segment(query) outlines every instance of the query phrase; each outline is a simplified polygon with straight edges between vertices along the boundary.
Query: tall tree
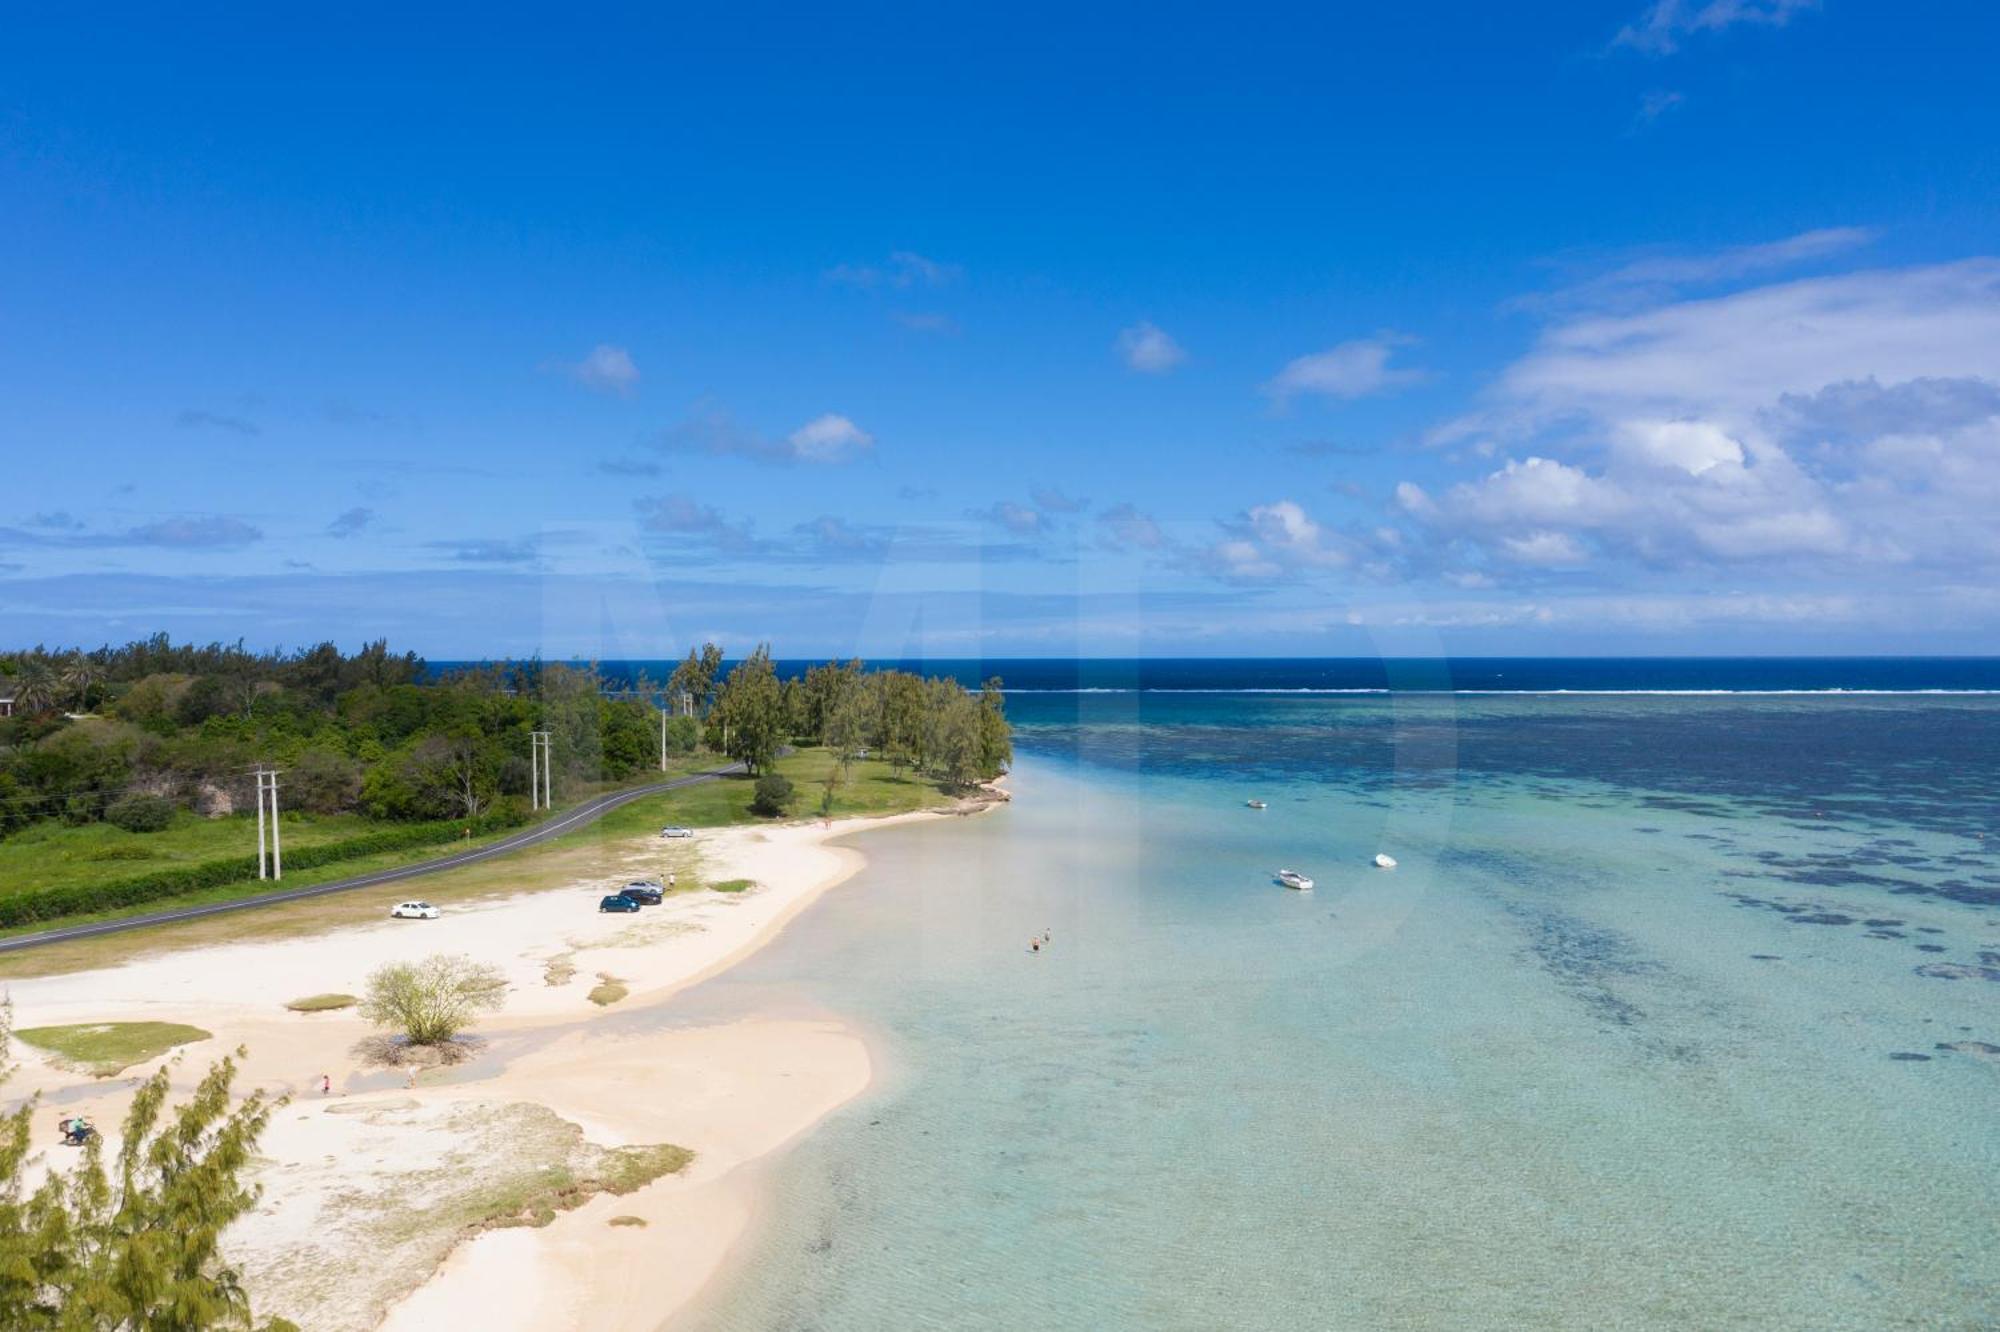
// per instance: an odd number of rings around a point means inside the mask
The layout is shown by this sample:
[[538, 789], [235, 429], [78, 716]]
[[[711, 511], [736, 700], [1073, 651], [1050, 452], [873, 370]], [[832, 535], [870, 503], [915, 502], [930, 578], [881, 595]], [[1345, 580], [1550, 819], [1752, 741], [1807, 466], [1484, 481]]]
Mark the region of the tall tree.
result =
[[722, 748], [730, 757], [743, 761], [752, 773], [763, 772], [774, 761], [785, 739], [786, 725], [783, 697], [767, 643], [759, 645], [751, 656], [733, 668], [720, 687], [711, 721], [719, 725]]

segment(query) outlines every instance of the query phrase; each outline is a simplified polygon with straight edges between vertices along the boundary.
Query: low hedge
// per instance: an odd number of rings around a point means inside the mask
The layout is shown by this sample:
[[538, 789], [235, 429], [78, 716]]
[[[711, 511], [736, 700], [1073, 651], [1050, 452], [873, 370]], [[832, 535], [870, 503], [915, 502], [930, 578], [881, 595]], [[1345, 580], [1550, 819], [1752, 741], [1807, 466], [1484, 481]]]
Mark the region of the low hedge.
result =
[[[0, 897], [0, 929], [51, 921], [71, 915], [124, 908], [212, 888], [256, 880], [257, 860], [254, 854], [210, 860], [100, 884], [26, 890]], [[528, 820], [518, 812], [504, 811], [471, 820], [452, 820], [396, 826], [339, 841], [304, 846], [282, 853], [286, 868], [303, 869], [389, 852], [460, 841], [469, 828], [475, 837], [521, 825]]]

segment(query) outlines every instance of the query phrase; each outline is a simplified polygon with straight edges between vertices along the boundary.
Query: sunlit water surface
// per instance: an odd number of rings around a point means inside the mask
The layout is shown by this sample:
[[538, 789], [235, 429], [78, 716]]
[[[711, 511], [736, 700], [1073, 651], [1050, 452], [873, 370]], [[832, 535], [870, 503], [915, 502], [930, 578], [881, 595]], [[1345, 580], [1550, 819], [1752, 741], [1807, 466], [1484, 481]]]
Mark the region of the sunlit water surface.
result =
[[[882, 1076], [770, 1169], [769, 1204], [711, 1300], [682, 1321], [701, 1328], [1982, 1327], [2000, 1322], [2000, 698], [1371, 698], [1130, 696], [1019, 698], [1019, 800], [998, 814], [867, 834], [868, 867], [763, 952], [668, 1010], [689, 1024], [752, 1011], [833, 1011], [872, 1033]], [[1282, 864], [1316, 876], [1310, 895], [1272, 884]]]

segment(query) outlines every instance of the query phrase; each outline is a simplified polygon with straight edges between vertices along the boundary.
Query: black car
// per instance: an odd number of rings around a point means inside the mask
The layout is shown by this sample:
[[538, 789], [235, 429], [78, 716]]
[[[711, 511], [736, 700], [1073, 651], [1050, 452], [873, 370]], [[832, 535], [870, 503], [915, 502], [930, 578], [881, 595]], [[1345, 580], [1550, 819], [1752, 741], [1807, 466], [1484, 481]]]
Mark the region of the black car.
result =
[[641, 903], [621, 894], [601, 898], [599, 912], [638, 912], [641, 908]]
[[660, 888], [654, 885], [642, 883], [633, 883], [622, 889], [620, 895], [642, 905], [657, 905], [663, 902], [663, 894]]

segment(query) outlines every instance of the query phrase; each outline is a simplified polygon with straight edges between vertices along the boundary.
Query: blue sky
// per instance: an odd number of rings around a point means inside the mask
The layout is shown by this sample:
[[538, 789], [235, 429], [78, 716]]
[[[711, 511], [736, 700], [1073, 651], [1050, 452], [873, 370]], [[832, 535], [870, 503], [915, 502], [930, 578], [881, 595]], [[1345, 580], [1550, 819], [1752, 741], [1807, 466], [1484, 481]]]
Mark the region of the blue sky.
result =
[[213, 8], [16, 16], [0, 64], [0, 607], [8, 641], [93, 644], [152, 632], [276, 645], [382, 636], [430, 655], [670, 655], [700, 636], [803, 655], [2000, 651], [2000, 290], [1992, 6], [1729, 0], [1585, 5], [1008, 7], [1005, 13], [729, 7], [732, 12], [347, 9], [321, 22]]

